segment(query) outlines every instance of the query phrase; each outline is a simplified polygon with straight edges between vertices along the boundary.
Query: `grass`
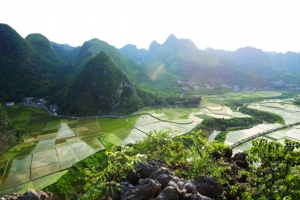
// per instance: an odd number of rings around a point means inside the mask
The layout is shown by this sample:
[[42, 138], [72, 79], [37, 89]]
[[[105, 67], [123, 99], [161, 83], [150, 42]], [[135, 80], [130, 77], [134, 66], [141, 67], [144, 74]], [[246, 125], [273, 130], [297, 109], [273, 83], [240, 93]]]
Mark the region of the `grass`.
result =
[[195, 116], [200, 118], [203, 119], [209, 119], [214, 118], [210, 116], [205, 114], [197, 114], [199, 115], [195, 115]]
[[63, 171], [62, 171], [49, 175], [33, 181], [34, 187], [36, 191], [40, 190], [54, 183], [62, 176], [68, 172], [69, 171], [65, 170]]
[[226, 93], [218, 95], [203, 95], [202, 98], [202, 103], [214, 103], [224, 105], [228, 104], [234, 101], [245, 100], [246, 102], [251, 99], [266, 98], [274, 97], [278, 97], [283, 93], [278, 92], [268, 91], [251, 91], [247, 92], [234, 92]]
[[108, 135], [103, 135], [103, 136], [98, 138], [99, 141], [105, 146], [111, 143], [118, 146], [126, 144], [123, 141], [115, 135], [113, 134], [106, 134]]
[[176, 120], [185, 119], [189, 119], [189, 115], [193, 113], [193, 112], [197, 112], [200, 110], [196, 108], [191, 108], [170, 107], [166, 108], [156, 108], [148, 109], [140, 113], [143, 114], [151, 114], [158, 118], [162, 120]]
[[135, 123], [139, 117], [140, 116], [132, 116], [134, 117], [122, 118], [118, 119], [114, 118], [98, 118], [98, 123], [102, 132], [105, 133], [111, 133], [121, 129], [131, 129], [134, 127]]
[[273, 141], [276, 141], [277, 139], [269, 136], [267, 135], [262, 136], [266, 138], [267, 138]]

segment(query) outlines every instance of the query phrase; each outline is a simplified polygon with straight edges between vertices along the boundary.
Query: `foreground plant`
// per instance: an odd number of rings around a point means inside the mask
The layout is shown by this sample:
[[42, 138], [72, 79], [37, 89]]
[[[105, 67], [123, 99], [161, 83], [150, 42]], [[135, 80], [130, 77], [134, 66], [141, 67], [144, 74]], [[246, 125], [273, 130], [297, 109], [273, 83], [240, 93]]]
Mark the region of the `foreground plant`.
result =
[[248, 191], [244, 195], [244, 199], [299, 199], [300, 193], [300, 151], [299, 153], [300, 144], [296, 142], [288, 140], [285, 140], [284, 145], [280, 143], [276, 142], [271, 142], [265, 139], [257, 139], [252, 142], [253, 146], [248, 153], [248, 160], [253, 164], [255, 164], [250, 172], [248, 181], [249, 183]]
[[171, 129], [168, 130], [152, 131], [148, 133], [146, 138], [142, 141], [136, 144], [134, 148], [135, 153], [147, 154], [147, 158], [148, 160], [159, 159], [164, 160], [167, 164], [172, 165], [174, 166], [179, 164], [186, 163], [186, 159], [189, 155], [189, 151], [185, 148], [181, 140], [177, 138], [172, 137], [172, 134], [177, 133], [179, 132]]
[[123, 177], [125, 179], [130, 170], [131, 171], [136, 172], [135, 165], [140, 162], [143, 155], [140, 154], [132, 155], [132, 147], [122, 146], [120, 151], [116, 151], [116, 147], [114, 146], [107, 149], [106, 154], [108, 158], [108, 164], [106, 168], [102, 171], [98, 172], [92, 169], [85, 169], [85, 172], [87, 184], [85, 185], [84, 190], [87, 192], [78, 199], [88, 199], [90, 200], [97, 199], [100, 197], [106, 197], [106, 199], [110, 199], [115, 196], [118, 191], [122, 191], [119, 183]]

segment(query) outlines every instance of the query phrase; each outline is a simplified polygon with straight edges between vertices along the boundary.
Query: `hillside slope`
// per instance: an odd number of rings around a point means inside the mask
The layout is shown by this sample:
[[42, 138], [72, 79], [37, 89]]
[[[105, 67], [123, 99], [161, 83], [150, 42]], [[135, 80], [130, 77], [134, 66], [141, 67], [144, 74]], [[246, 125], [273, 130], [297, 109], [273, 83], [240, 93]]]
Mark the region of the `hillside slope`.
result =
[[26, 96], [43, 96], [50, 93], [52, 87], [53, 87], [60, 78], [60, 72], [65, 64], [57, 55], [52, 48], [48, 39], [39, 34], [32, 34], [23, 39], [16, 31], [6, 24], [0, 24], [0, 101], [19, 101]]
[[73, 47], [67, 44], [60, 44], [53, 42], [51, 42], [51, 44], [53, 48], [59, 57], [63, 60], [69, 63], [74, 61], [77, 57], [81, 47]]
[[17, 138], [15, 135], [15, 132], [9, 120], [6, 112], [0, 103], [0, 156], [2, 156], [9, 148], [12, 145], [16, 142]]
[[268, 77], [272, 76], [275, 72], [275, 67], [271, 62], [267, 56], [262, 50], [251, 47], [243, 47], [245, 48], [240, 48], [234, 52], [221, 50], [216, 50], [209, 48], [208, 47], [205, 51], [213, 53], [221, 56], [237, 64], [240, 68], [257, 75]]
[[94, 116], [97, 115], [121, 113], [130, 113], [137, 110], [143, 106], [141, 99], [137, 96], [136, 92], [131, 82], [126, 75], [110, 58], [107, 53], [102, 51], [89, 60], [71, 86], [67, 96], [67, 112], [83, 116], [90, 115]]

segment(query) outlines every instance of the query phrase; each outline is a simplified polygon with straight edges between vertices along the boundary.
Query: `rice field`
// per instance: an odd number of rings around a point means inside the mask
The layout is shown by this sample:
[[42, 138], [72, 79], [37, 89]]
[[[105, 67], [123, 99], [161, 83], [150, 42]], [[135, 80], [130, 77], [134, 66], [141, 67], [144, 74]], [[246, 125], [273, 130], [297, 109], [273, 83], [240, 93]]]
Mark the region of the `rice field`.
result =
[[263, 101], [255, 103], [252, 103], [247, 107], [263, 111], [274, 113], [280, 115], [284, 120], [286, 124], [294, 123], [300, 121], [300, 107], [290, 104], [290, 101], [282, 100], [274, 100], [271, 100], [267, 101]]
[[154, 108], [148, 109], [140, 113], [143, 114], [149, 114], [152, 116], [161, 120], [173, 122], [186, 123], [190, 123], [194, 120], [190, 119], [194, 114], [199, 112], [199, 108], [190, 108], [172, 107], [166, 107], [162, 108]]
[[[181, 135], [190, 131], [205, 118], [215, 117], [217, 118], [250, 117], [236, 111], [234, 111], [224, 105], [228, 99], [243, 98], [249, 98], [281, 95], [279, 93], [271, 92], [245, 93], [231, 93], [221, 96], [203, 97], [203, 102], [199, 108], [178, 108], [174, 107], [162, 108], [151, 108], [140, 113], [140, 115], [126, 118], [112, 118], [66, 119], [50, 116], [44, 111], [29, 107], [13, 106], [7, 108], [8, 114], [13, 123], [21, 127], [27, 127], [30, 133], [23, 143], [18, 144], [12, 148], [4, 155], [0, 157], [0, 195], [10, 192], [23, 191], [29, 187], [37, 189], [41, 189], [54, 182], [65, 173], [67, 169], [77, 162], [91, 155], [98, 151], [105, 149], [105, 146], [110, 144], [121, 145], [131, 143], [133, 144], [144, 139], [150, 131], [159, 130], [177, 130], [172, 133], [173, 136]], [[268, 102], [260, 102], [249, 105], [254, 108], [276, 113], [282, 115], [287, 123], [296, 121], [300, 121], [299, 108], [290, 104], [291, 99], [286, 101], [280, 100], [276, 100]], [[226, 139], [226, 144], [232, 144], [244, 138], [246, 138], [258, 132], [276, 127], [281, 125], [262, 124], [251, 129], [236, 131], [229, 133]], [[276, 132], [266, 135], [266, 138], [282, 142], [286, 138], [291, 138], [300, 141], [300, 126], [281, 131]], [[252, 143], [246, 143], [241, 146], [239, 150], [244, 150], [250, 147]]]
[[280, 92], [268, 91], [248, 91], [246, 92], [232, 92], [219, 95], [203, 95], [202, 97], [203, 103], [214, 103], [223, 105], [233, 100], [249, 99], [262, 98], [269, 97], [273, 97], [280, 96], [281, 94]]
[[237, 111], [232, 111], [229, 107], [222, 105], [214, 103], [203, 103], [201, 106], [201, 110], [200, 114], [204, 114], [214, 118], [221, 118], [228, 119], [238, 117], [242, 118], [247, 117], [251, 117], [248, 115], [246, 115]]
[[[135, 143], [144, 139], [147, 135], [149, 131], [158, 130], [167, 130], [170, 128], [181, 132], [174, 132], [174, 136], [186, 133], [193, 129], [202, 120], [192, 115], [200, 110], [198, 109], [182, 108], [163, 108], [160, 110], [148, 110], [147, 112], [153, 112], [154, 116], [148, 114], [124, 118], [63, 119], [61, 118], [48, 116], [44, 111], [29, 107], [14, 106], [8, 108], [7, 112], [13, 122], [17, 124], [30, 127], [28, 137], [21, 143], [13, 147], [4, 155], [0, 157], [0, 195], [18, 191], [24, 192], [25, 188], [29, 187], [37, 189], [41, 189], [54, 182], [65, 173], [67, 169], [77, 162], [88, 157], [98, 151], [105, 149], [105, 146], [110, 144], [121, 145], [131, 143]], [[160, 116], [156, 115], [160, 111], [166, 114]], [[35, 116], [37, 115], [43, 119], [38, 120]], [[39, 128], [33, 128], [36, 124]]]
[[[291, 124], [300, 121], [300, 107], [291, 104], [292, 99], [283, 99], [285, 100], [277, 99], [273, 99], [271, 100], [258, 102], [249, 104], [248, 107], [254, 109], [274, 113], [280, 115], [284, 120], [286, 124]], [[237, 142], [250, 136], [263, 131], [275, 128], [281, 125], [273, 124], [261, 124], [261, 125], [254, 127], [250, 129], [235, 131], [228, 133], [226, 138], [225, 143], [232, 144]], [[300, 142], [300, 131], [299, 126], [295, 126], [281, 130], [276, 131], [262, 136], [262, 137], [271, 141], [277, 141], [283, 143], [285, 139], [287, 139], [295, 141]], [[249, 149], [252, 145], [242, 145], [238, 146], [239, 150], [245, 150]], [[262, 131], [259, 131], [260, 128]]]

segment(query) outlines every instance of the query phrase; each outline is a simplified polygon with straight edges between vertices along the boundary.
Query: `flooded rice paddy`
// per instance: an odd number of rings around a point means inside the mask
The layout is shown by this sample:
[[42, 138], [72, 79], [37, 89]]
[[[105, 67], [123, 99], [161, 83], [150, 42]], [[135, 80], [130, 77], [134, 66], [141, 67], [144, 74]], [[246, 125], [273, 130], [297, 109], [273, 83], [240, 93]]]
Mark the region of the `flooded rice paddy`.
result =
[[[74, 119], [63, 119], [55, 118], [55, 120], [48, 121], [44, 126], [39, 128], [41, 131], [31, 131], [31, 133], [23, 142], [12, 148], [5, 154], [0, 157], [0, 196], [9, 192], [23, 192], [29, 187], [41, 189], [40, 184], [44, 187], [54, 182], [61, 176], [75, 163], [86, 158], [98, 151], [105, 149], [105, 146], [109, 144], [122, 145], [130, 143], [135, 143], [144, 139], [149, 131], [158, 130], [166, 130], [171, 129], [180, 131], [173, 134], [174, 136], [183, 134], [189, 132], [202, 120], [194, 115], [199, 109], [166, 108], [146, 110], [148, 113], [126, 118], [110, 118]], [[160, 112], [159, 116], [156, 112]]]
[[[248, 107], [254, 109], [269, 112], [280, 115], [284, 120], [286, 124], [290, 124], [295, 123], [300, 121], [300, 107], [291, 104], [292, 99], [274, 99], [270, 100], [266, 100], [259, 102], [249, 104]], [[268, 130], [283, 126], [279, 124], [262, 124], [249, 129], [241, 130], [229, 132], [226, 137], [225, 143], [231, 145], [246, 138], [250, 137], [258, 133], [262, 132]], [[277, 141], [283, 144], [285, 139], [287, 139], [295, 141], [300, 142], [300, 125], [294, 126], [281, 130], [275, 131], [271, 133], [261, 136], [263, 138], [267, 139], [271, 141]], [[252, 145], [251, 141], [243, 144], [238, 147], [235, 151], [244, 151], [250, 149]]]

